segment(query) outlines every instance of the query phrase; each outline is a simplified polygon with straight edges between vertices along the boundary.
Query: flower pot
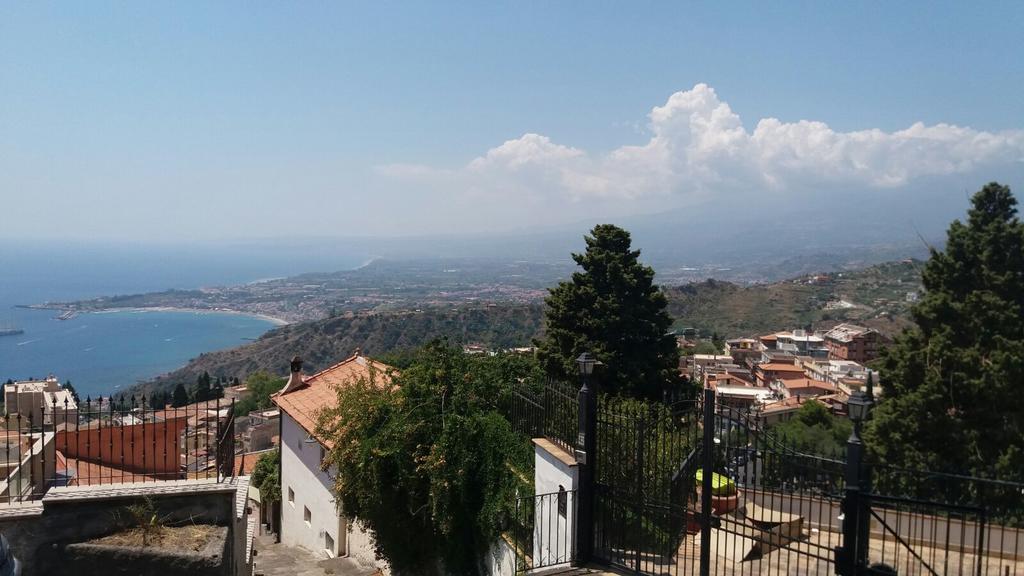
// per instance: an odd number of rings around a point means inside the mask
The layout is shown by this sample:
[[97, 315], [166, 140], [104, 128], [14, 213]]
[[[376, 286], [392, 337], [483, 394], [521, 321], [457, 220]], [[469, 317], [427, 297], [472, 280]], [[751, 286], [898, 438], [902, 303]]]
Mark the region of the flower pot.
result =
[[735, 494], [729, 495], [712, 495], [711, 500], [711, 505], [712, 513], [716, 515], [722, 515], [733, 511], [738, 508], [740, 494], [738, 489]]

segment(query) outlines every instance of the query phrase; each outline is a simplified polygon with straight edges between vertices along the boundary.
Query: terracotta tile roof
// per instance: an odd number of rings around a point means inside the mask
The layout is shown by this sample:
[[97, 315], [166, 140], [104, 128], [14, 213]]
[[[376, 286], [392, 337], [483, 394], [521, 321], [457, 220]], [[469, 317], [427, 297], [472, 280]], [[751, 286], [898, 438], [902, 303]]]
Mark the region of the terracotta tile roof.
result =
[[234, 476], [251, 475], [255, 467], [257, 462], [264, 454], [273, 452], [274, 448], [264, 450], [244, 453], [235, 455], [234, 466]]
[[801, 367], [793, 364], [781, 363], [770, 363], [758, 365], [758, 368], [764, 371], [789, 372], [802, 372], [805, 370]]
[[836, 390], [836, 386], [830, 383], [818, 380], [807, 378], [800, 378], [798, 379], [789, 379], [785, 381], [785, 387], [790, 390], [801, 389], [820, 389], [833, 394]]
[[[336, 389], [341, 386], [345, 386], [360, 378], [369, 377], [372, 371], [376, 376], [379, 384], [389, 384], [392, 367], [357, 354], [335, 365], [304, 379], [303, 384], [295, 389], [273, 395], [271, 400], [297, 422], [309, 435], [314, 435], [318, 413], [322, 408], [335, 406], [337, 401]], [[326, 446], [331, 447], [331, 442], [320, 439]]]
[[803, 405], [804, 400], [798, 397], [791, 397], [764, 405], [761, 410], [761, 414], [769, 414], [799, 409]]

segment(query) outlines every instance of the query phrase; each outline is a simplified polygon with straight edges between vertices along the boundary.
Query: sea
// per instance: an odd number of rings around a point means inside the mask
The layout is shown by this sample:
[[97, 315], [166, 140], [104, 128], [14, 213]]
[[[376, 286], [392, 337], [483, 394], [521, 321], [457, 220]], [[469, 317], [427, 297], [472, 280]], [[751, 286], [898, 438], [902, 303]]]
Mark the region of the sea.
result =
[[78, 243], [7, 241], [0, 243], [0, 327], [17, 327], [25, 333], [0, 337], [0, 381], [56, 376], [62, 382], [70, 380], [81, 397], [110, 396], [136, 383], [176, 369], [202, 353], [242, 345], [275, 328], [275, 323], [265, 318], [231, 313], [176, 311], [123, 311], [81, 314], [67, 320], [58, 320], [58, 311], [24, 309], [19, 305], [165, 290], [241, 284], [307, 272], [350, 269], [363, 263], [366, 257], [347, 253], [343, 247], [265, 242], [224, 246], [199, 244], [148, 246], [125, 243]]

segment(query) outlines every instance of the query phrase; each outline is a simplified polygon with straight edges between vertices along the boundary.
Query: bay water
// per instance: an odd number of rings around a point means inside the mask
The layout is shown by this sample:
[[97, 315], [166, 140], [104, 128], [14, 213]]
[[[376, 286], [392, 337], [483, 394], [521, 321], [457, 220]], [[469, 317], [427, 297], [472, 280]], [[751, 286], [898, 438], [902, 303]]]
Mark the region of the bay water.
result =
[[267, 319], [239, 314], [180, 311], [122, 311], [81, 314], [69, 320], [57, 320], [58, 311], [26, 309], [16, 306], [54, 301], [66, 301], [108, 295], [238, 284], [305, 272], [347, 269], [359, 265], [361, 258], [344, 254], [344, 250], [269, 249], [265, 246], [130, 246], [123, 244], [78, 244], [5, 242], [0, 247], [0, 328], [14, 326], [25, 333], [0, 337], [0, 381], [45, 377], [51, 374], [63, 381], [70, 380], [82, 397], [114, 394], [130, 385], [176, 369], [201, 353], [242, 345], [276, 326]]

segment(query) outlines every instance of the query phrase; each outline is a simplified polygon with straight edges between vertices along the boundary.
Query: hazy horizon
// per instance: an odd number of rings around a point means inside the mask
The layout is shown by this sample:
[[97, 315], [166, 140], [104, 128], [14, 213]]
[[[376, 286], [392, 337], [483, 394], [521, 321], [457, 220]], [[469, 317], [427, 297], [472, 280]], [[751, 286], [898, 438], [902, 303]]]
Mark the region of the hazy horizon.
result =
[[899, 232], [941, 229], [966, 208], [965, 197], [993, 179], [1024, 191], [1024, 98], [1024, 65], [1018, 57], [1024, 5], [794, 5], [634, 6], [602, 4], [251, 6], [14, 5], [0, 9], [0, 237], [172, 245], [305, 238], [373, 239], [585, 232], [587, 222], [661, 222], [662, 228], [694, 228], [729, 243], [737, 221], [748, 227], [812, 226], [827, 231], [866, 222]]

